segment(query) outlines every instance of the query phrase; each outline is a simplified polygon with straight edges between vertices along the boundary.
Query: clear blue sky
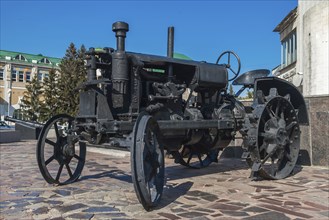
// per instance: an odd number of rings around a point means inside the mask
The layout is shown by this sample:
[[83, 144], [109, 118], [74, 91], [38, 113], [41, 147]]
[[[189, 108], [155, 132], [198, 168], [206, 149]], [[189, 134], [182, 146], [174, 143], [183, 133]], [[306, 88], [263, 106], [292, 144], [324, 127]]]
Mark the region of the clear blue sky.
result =
[[219, 54], [225, 50], [233, 50], [241, 57], [242, 65], [242, 72], [259, 68], [265, 68], [272, 69], [280, 63], [280, 49], [279, 34], [272, 32], [276, 25], [293, 9], [297, 6], [297, 0], [257, 1], [27, 1], [7, 1], [1, 0], [1, 35], [0, 49], [9, 50], [58, 57], [63, 57], [66, 49], [71, 41], [79, 47], [82, 43], [87, 47], [115, 47], [115, 38], [111, 28], [112, 23], [119, 20], [128, 22], [130, 26], [126, 42], [126, 49], [130, 51], [162, 55], [166, 55], [167, 26], [175, 26], [175, 51], [186, 55], [195, 60], [204, 60], [208, 62], [215, 62]]

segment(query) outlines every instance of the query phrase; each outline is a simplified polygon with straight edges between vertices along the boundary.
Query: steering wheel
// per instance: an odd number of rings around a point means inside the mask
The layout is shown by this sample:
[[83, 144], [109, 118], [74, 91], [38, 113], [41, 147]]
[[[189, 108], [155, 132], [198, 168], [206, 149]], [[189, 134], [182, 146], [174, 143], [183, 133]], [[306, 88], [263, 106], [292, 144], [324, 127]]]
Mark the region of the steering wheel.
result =
[[[240, 59], [238, 55], [232, 51], [226, 51], [221, 54], [220, 55], [217, 60], [216, 63], [217, 64], [218, 64], [220, 60], [224, 55], [228, 54], [228, 60], [227, 64], [222, 64], [227, 68], [234, 74], [234, 75], [235, 76], [227, 81], [231, 81], [235, 79], [236, 79], [240, 72], [241, 64]], [[237, 71], [236, 71], [231, 68], [230, 59], [231, 54], [235, 57], [238, 63], [238, 66]]]

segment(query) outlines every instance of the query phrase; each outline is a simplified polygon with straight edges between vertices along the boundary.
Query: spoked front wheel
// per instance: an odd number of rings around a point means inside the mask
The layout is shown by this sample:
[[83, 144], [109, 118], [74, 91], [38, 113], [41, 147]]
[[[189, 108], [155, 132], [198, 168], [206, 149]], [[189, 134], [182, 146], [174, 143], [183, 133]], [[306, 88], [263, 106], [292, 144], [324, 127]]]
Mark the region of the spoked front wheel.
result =
[[160, 140], [160, 134], [159, 127], [155, 119], [148, 115], [140, 115], [137, 120], [133, 132], [133, 145], [131, 149], [131, 167], [132, 177], [136, 194], [140, 202], [146, 210], [156, 206], [161, 199], [164, 183], [164, 156], [163, 147]]
[[200, 151], [197, 147], [191, 146], [183, 146], [183, 148], [180, 153], [180, 159], [179, 163], [182, 165], [190, 168], [199, 169], [207, 167], [213, 162], [218, 162], [218, 157], [217, 159], [220, 150], [218, 149], [214, 149], [207, 151], [209, 152], [204, 152]]
[[37, 159], [39, 168], [42, 175], [47, 182], [51, 184], [58, 184], [60, 185], [72, 183], [78, 179], [84, 166], [86, 154], [86, 144], [74, 139], [76, 137], [71, 131], [73, 119], [72, 117], [64, 114], [60, 114], [53, 117], [47, 121], [40, 134], [37, 145]]

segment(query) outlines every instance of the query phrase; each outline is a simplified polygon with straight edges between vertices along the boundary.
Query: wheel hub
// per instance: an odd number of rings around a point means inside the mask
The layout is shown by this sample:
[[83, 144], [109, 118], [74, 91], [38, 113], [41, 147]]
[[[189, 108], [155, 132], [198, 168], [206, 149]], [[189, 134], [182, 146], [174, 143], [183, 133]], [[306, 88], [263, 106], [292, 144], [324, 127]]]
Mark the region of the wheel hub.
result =
[[276, 139], [276, 143], [280, 146], [284, 146], [286, 143], [287, 137], [288, 139], [287, 133], [284, 128], [280, 128], [278, 129], [277, 130]]
[[73, 157], [75, 153], [74, 146], [72, 145], [67, 144], [63, 146], [63, 150], [61, 151], [63, 151], [63, 155], [67, 157]]

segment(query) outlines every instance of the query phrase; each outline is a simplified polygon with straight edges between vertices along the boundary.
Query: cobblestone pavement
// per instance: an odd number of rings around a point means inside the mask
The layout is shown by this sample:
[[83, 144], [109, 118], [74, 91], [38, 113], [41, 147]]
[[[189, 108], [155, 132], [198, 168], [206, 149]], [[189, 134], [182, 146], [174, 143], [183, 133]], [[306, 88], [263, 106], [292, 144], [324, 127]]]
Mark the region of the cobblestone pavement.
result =
[[80, 180], [72, 184], [64, 186], [54, 186], [46, 183], [39, 172], [35, 156], [35, 141], [1, 144], [1, 175], [0, 180], [1, 188], [0, 201], [1, 219], [141, 219], [237, 219], [328, 219], [329, 211], [328, 195], [329, 191], [329, 170], [324, 168], [310, 167], [297, 167], [295, 175], [284, 180], [274, 181], [251, 181], [248, 177], [250, 173], [244, 162], [238, 159], [220, 159], [219, 163], [202, 170], [189, 169], [175, 164], [170, 159], [166, 159], [166, 175], [167, 179], [163, 197], [159, 206], [154, 210], [146, 212], [139, 203], [135, 195], [130, 174], [129, 154], [125, 157], [119, 157], [123, 154], [112, 156], [105, 153], [109, 150], [102, 150], [103, 153], [88, 152], [86, 164]]

